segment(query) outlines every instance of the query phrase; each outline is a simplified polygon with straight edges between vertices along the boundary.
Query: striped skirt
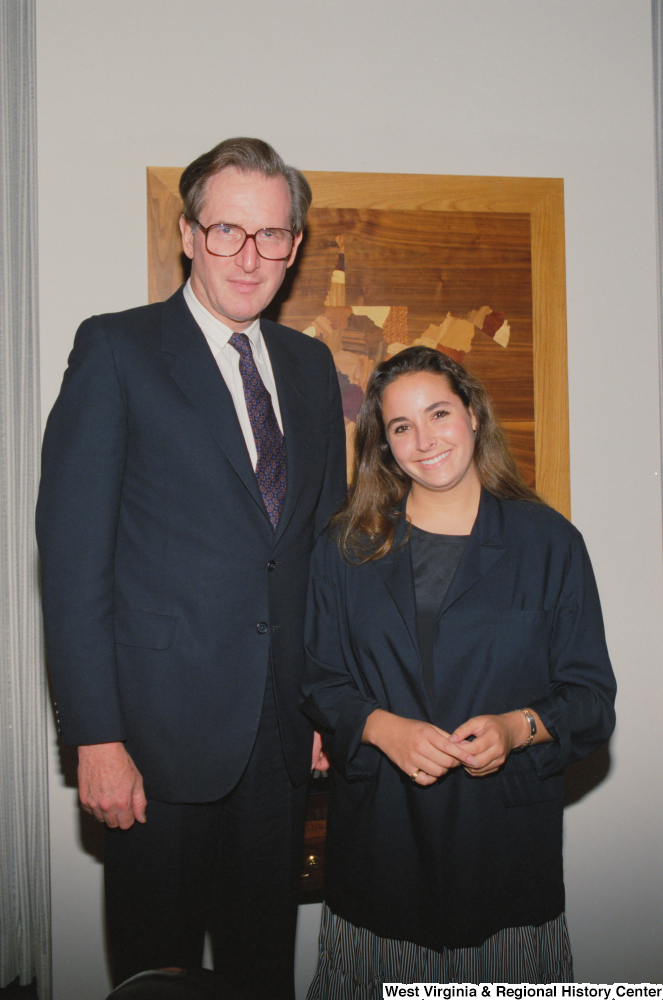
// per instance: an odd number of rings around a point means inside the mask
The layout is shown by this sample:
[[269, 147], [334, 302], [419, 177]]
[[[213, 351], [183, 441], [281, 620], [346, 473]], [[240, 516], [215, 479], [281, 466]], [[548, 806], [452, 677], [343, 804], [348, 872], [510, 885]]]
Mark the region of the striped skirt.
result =
[[549, 984], [573, 982], [572, 958], [565, 914], [538, 927], [532, 926], [502, 929], [480, 946], [436, 951], [411, 943], [378, 937], [367, 929], [356, 927], [334, 914], [323, 904], [317, 971], [307, 995], [307, 1000], [382, 1000], [383, 982], [456, 984], [471, 983]]

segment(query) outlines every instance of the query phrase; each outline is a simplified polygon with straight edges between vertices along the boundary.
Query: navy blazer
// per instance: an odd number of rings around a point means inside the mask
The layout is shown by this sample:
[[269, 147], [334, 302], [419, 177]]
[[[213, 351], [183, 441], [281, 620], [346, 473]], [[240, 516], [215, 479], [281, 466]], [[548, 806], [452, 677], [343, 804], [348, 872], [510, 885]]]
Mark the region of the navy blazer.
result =
[[79, 328], [60, 394], [46, 425], [37, 518], [47, 656], [53, 683], [59, 728], [66, 743], [84, 744], [123, 740], [143, 776], [147, 794], [167, 801], [205, 801], [220, 798], [236, 784], [248, 760], [258, 727], [270, 655], [283, 745], [291, 778], [302, 783], [310, 771], [311, 727], [299, 712], [298, 699], [303, 657], [303, 626], [309, 559], [314, 540], [342, 498], [345, 487], [345, 438], [337, 377], [330, 352], [321, 342], [263, 319], [261, 328], [273, 369], [283, 421], [287, 460], [287, 493], [276, 532], [269, 522], [231, 397], [204, 336], [187, 307], [181, 289], [166, 302], [87, 320]]
[[[402, 524], [395, 548], [384, 558], [359, 566], [346, 563], [328, 532], [320, 539], [313, 556], [306, 635], [308, 659], [304, 684], [304, 709], [322, 733], [333, 763], [326, 863], [326, 899], [335, 913], [382, 936], [408, 940], [433, 948], [475, 946], [503, 927], [539, 924], [556, 917], [564, 908], [561, 850], [564, 766], [596, 749], [613, 732], [615, 683], [606, 648], [599, 601], [589, 559], [579, 531], [552, 509], [530, 503], [499, 500], [483, 489], [476, 522], [440, 610], [434, 650], [435, 697], [428, 701], [417, 640], [416, 605], [410, 554]], [[555, 740], [510, 756], [498, 774], [472, 779], [459, 767], [428, 788], [416, 786], [376, 748], [360, 743], [366, 718], [377, 706], [408, 718], [427, 720], [449, 732], [474, 715], [511, 711], [527, 705], [535, 710]]]

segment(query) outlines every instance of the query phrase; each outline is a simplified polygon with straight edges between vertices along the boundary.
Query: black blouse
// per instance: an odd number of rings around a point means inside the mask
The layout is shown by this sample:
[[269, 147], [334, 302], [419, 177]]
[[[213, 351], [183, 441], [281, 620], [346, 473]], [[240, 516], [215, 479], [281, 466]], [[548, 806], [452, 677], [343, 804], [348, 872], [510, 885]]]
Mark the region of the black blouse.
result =
[[410, 546], [416, 600], [418, 641], [423, 668], [424, 685], [430, 702], [434, 702], [434, 686], [433, 650], [440, 609], [469, 537], [432, 533], [411, 525]]

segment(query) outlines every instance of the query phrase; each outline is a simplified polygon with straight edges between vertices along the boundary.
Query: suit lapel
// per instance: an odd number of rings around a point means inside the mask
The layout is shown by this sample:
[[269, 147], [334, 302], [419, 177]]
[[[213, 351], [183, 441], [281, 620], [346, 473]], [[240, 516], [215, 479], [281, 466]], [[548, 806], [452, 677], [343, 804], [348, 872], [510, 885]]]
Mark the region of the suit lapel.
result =
[[418, 642], [416, 604], [411, 557], [409, 545], [403, 543], [408, 527], [404, 517], [397, 529], [394, 545], [390, 553], [381, 559], [373, 561], [370, 565], [377, 571], [397, 608], [409, 633], [413, 646], [419, 661], [419, 647]]
[[295, 510], [298, 499], [315, 455], [315, 423], [308, 411], [309, 397], [305, 390], [305, 374], [299, 359], [280, 334], [278, 325], [266, 320], [261, 320], [261, 330], [269, 355], [276, 386], [284, 433], [286, 452], [287, 486], [286, 496], [275, 534], [275, 542], [282, 536]]
[[[483, 489], [478, 514], [469, 540], [439, 612], [440, 616], [483, 578], [507, 550], [502, 541], [502, 514], [499, 502]], [[422, 667], [418, 641], [416, 599], [410, 551], [409, 545], [402, 545], [407, 529], [407, 523], [404, 516], [397, 530], [394, 546], [387, 556], [370, 564], [380, 577], [400, 615], [410, 637], [414, 657], [405, 659], [404, 664], [410, 672], [423, 693]], [[400, 509], [405, 512], [405, 500]]]
[[[507, 549], [502, 540], [503, 520], [499, 501], [484, 489], [482, 489], [478, 515], [469, 540], [440, 609], [440, 616], [444, 613], [485, 576], [503, 555]], [[387, 556], [371, 563], [382, 579], [408, 630], [414, 646], [418, 652], [416, 601], [409, 545], [402, 544], [407, 528], [407, 523], [404, 518], [397, 530], [394, 546]], [[405, 509], [405, 501], [402, 506], [403, 513]]]
[[168, 358], [171, 375], [181, 390], [200, 415], [214, 439], [269, 524], [268, 517], [252, 466], [231, 396], [203, 334], [187, 306], [181, 289], [163, 304], [162, 349]]
[[[502, 541], [502, 513], [499, 501], [482, 489], [479, 511], [469, 540], [439, 612], [439, 618], [484, 577], [507, 550]], [[416, 602], [412, 565], [409, 545], [402, 545], [407, 529], [407, 523], [404, 517], [397, 530], [394, 546], [387, 556], [369, 564], [380, 577], [401, 617], [411, 640], [413, 657], [404, 657], [402, 665], [409, 672], [427, 704], [428, 698], [424, 691], [421, 660], [418, 641]], [[435, 661], [439, 660], [439, 635], [436, 644]], [[405, 500], [400, 509], [405, 512]]]
[[440, 617], [478, 582], [495, 564], [507, 550], [502, 541], [502, 514], [499, 501], [482, 488], [478, 514], [468, 542], [464, 551], [439, 612]]

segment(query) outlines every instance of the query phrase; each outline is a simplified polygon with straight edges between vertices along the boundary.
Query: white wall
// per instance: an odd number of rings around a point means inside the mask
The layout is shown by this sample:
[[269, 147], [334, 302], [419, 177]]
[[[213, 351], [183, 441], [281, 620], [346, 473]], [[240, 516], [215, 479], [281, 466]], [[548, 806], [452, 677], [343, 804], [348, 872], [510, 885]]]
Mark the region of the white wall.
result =
[[[661, 932], [663, 869], [660, 846], [662, 748], [660, 741], [662, 621], [661, 511], [650, 0], [245, 0], [38, 0], [41, 348], [44, 416], [53, 403], [76, 325], [92, 312], [121, 309], [146, 301], [145, 166], [183, 165], [224, 137], [245, 133], [269, 139], [289, 162], [308, 169], [564, 177], [566, 204], [573, 519], [586, 536], [602, 594], [609, 642], [620, 684], [619, 720], [608, 778], [566, 813], [568, 913], [579, 981], [662, 981]], [[52, 733], [51, 782], [55, 1000], [102, 1000], [107, 986], [103, 964], [99, 864], [81, 845], [74, 791], [63, 784]], [[305, 910], [299, 979], [306, 979], [317, 910]]]

